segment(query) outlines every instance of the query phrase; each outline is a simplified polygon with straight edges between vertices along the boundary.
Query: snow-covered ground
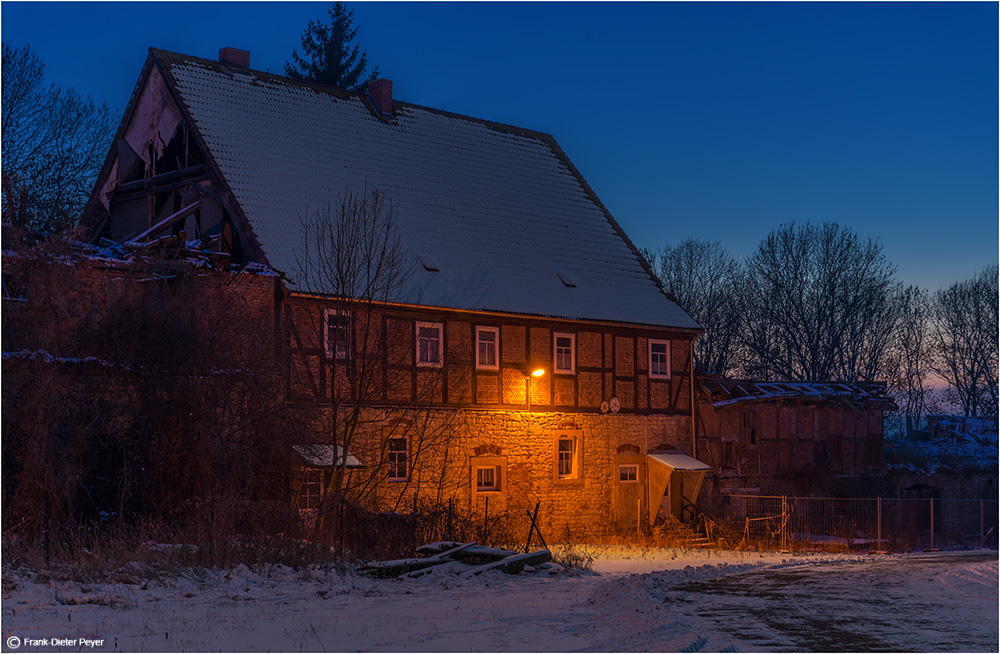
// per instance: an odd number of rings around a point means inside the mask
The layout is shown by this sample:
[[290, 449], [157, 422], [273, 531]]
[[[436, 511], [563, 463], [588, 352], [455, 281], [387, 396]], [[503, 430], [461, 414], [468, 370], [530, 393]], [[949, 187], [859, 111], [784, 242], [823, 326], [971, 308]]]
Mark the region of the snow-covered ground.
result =
[[[136, 563], [122, 568], [103, 583], [53, 582], [23, 570], [3, 568], [3, 651], [53, 651], [538, 651], [998, 651], [998, 567], [996, 551], [887, 555], [802, 554], [593, 547], [579, 549], [594, 556], [593, 572], [542, 570], [515, 576], [494, 572], [467, 579], [436, 572], [411, 580], [378, 580], [314, 568], [298, 571], [281, 566], [157, 574]], [[48, 639], [50, 647], [33, 646], [28, 639]], [[51, 647], [53, 638], [71, 639], [74, 643]]]

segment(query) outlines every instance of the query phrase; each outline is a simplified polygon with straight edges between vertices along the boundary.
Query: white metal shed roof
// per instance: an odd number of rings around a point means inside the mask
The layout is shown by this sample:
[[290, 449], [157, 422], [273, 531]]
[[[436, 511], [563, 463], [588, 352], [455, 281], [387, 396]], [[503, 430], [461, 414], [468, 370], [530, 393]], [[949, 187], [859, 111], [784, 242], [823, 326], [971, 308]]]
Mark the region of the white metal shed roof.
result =
[[668, 467], [674, 470], [685, 471], [707, 471], [713, 468], [689, 456], [679, 453], [649, 453], [647, 456], [651, 459]]

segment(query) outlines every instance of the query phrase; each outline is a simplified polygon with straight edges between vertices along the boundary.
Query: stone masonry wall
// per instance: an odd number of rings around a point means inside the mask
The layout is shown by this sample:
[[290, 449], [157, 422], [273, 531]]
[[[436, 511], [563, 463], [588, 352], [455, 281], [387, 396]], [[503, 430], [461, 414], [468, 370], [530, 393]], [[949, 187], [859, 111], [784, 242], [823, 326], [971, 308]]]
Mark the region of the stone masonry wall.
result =
[[[691, 453], [690, 419], [685, 416], [562, 413], [545, 412], [424, 409], [419, 412], [394, 411], [387, 413], [370, 410], [365, 419], [371, 423], [349, 448], [367, 467], [353, 473], [352, 483], [364, 496], [362, 503], [372, 510], [410, 512], [415, 497], [421, 506], [443, 506], [452, 501], [457, 510], [480, 514], [488, 496], [491, 514], [505, 509], [520, 515], [540, 501], [539, 522], [544, 536], [551, 542], [568, 538], [579, 540], [608, 532], [617, 516], [624, 524], [635, 525], [638, 507], [632, 499], [624, 514], [614, 505], [620, 493], [617, 461], [622, 451], [640, 466], [639, 479], [645, 480], [645, 452], [668, 448]], [[387, 440], [404, 436], [408, 439], [409, 474], [405, 480], [388, 480], [387, 466], [378, 464], [385, 458]], [[575, 439], [578, 446], [572, 475], [561, 479], [557, 471], [557, 439], [561, 436]], [[476, 468], [495, 467], [500, 488], [484, 492], [476, 489]], [[644, 492], [640, 509], [646, 511]]]

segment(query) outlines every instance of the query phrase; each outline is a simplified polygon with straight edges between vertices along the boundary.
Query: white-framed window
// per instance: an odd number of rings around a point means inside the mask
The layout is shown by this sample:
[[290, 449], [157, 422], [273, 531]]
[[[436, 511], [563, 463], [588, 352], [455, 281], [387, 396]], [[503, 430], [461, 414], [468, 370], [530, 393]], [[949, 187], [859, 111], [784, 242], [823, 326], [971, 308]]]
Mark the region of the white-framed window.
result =
[[571, 480], [578, 480], [582, 478], [583, 466], [583, 439], [584, 431], [579, 429], [558, 429], [553, 434], [553, 467], [552, 471], [554, 481]]
[[351, 312], [327, 308], [324, 312], [324, 328], [323, 332], [324, 348], [327, 358], [345, 359], [350, 358], [351, 348]]
[[303, 475], [302, 482], [299, 493], [299, 508], [303, 510], [311, 510], [320, 509], [322, 497], [323, 469], [309, 468], [303, 471]]
[[507, 458], [496, 454], [487, 456], [477, 455], [470, 458], [470, 482], [471, 492], [473, 497], [479, 496], [479, 500], [484, 500], [490, 495], [500, 495], [506, 491], [506, 472]]
[[476, 472], [476, 488], [477, 492], [484, 492], [499, 491], [499, 486], [498, 471], [496, 467], [491, 466], [487, 467], [477, 467]]
[[575, 334], [567, 333], [554, 333], [553, 337], [554, 343], [554, 365], [553, 372], [559, 374], [575, 374]]
[[443, 360], [442, 354], [443, 336], [443, 323], [418, 322], [416, 324], [416, 361], [418, 366], [429, 367], [441, 367]]
[[476, 368], [483, 370], [499, 370], [498, 358], [499, 346], [499, 328], [492, 327], [476, 326]]
[[575, 476], [575, 452], [576, 442], [574, 438], [568, 437], [558, 438], [557, 453], [557, 470], [559, 478], [570, 478]]
[[670, 340], [649, 339], [649, 374], [650, 378], [669, 379], [671, 375], [670, 372]]
[[390, 481], [399, 481], [407, 479], [408, 469], [408, 461], [407, 440], [404, 436], [400, 438], [389, 438], [387, 444], [387, 455]]
[[638, 481], [638, 464], [621, 464], [619, 467], [619, 482], [624, 483], [632, 483]]

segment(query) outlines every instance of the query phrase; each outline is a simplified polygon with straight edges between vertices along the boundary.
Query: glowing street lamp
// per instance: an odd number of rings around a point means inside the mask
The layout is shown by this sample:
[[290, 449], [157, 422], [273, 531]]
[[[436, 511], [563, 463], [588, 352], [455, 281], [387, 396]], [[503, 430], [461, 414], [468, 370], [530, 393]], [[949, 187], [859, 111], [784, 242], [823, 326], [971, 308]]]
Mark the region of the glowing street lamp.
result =
[[532, 377], [542, 377], [545, 373], [545, 368], [537, 368], [533, 370], [528, 368], [522, 371], [525, 375], [526, 379], [526, 408], [527, 412], [530, 412], [530, 383]]

